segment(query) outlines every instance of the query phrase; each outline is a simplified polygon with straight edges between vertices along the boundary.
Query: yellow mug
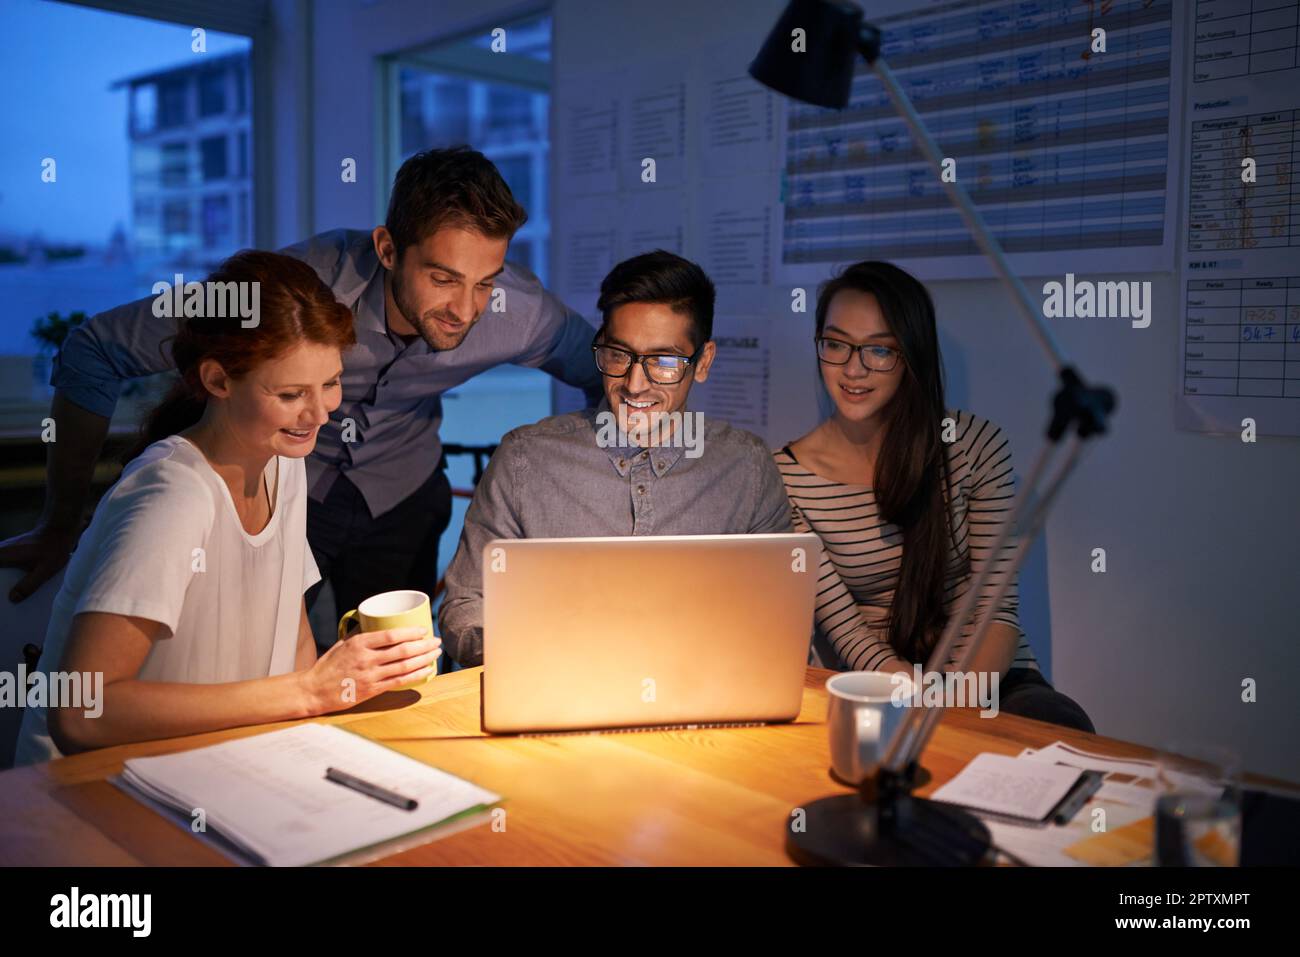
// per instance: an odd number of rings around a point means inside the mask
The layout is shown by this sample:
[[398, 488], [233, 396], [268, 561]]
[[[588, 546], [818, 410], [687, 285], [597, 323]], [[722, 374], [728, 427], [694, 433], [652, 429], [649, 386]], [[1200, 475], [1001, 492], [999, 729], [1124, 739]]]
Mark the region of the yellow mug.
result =
[[[424, 592], [413, 590], [399, 590], [379, 594], [362, 601], [357, 608], [346, 612], [340, 619], [338, 627], [338, 640], [343, 642], [348, 636], [348, 626], [354, 619], [359, 624], [361, 633], [408, 627], [422, 627], [427, 629], [427, 637], [434, 637], [430, 599]], [[420, 686], [435, 675], [431, 674], [424, 679], [400, 686], [398, 690]]]

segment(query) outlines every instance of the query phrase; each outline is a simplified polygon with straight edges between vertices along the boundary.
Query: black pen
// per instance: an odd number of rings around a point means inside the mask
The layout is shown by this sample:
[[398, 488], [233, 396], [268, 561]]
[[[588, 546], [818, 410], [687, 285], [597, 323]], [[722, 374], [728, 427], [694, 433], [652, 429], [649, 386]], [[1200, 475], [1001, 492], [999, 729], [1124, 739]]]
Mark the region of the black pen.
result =
[[1101, 772], [1085, 770], [1076, 784], [1061, 802], [1052, 816], [1053, 822], [1058, 825], [1066, 825], [1102, 786], [1104, 776]]
[[326, 770], [325, 778], [329, 780], [389, 804], [408, 811], [418, 808], [418, 803], [415, 799], [404, 796], [375, 784], [364, 780], [335, 768], [331, 767]]

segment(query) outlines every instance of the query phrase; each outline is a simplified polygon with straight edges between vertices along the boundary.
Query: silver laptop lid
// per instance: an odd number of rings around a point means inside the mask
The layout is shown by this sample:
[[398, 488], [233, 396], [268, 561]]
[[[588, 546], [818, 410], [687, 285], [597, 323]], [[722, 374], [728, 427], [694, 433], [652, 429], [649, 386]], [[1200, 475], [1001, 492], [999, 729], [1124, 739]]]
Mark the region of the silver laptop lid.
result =
[[813, 620], [813, 606], [822, 546], [815, 533], [495, 540], [483, 547], [484, 648], [483, 727], [492, 732], [549, 731], [711, 723], [791, 721], [799, 711]]

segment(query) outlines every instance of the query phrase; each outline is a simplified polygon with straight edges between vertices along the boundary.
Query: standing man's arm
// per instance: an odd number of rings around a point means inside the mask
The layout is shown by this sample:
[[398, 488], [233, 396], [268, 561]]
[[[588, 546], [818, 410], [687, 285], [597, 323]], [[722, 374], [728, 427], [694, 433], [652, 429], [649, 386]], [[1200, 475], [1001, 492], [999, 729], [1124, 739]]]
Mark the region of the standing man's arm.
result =
[[176, 320], [153, 315], [154, 296], [149, 296], [98, 314], [70, 332], [56, 358], [51, 381], [56, 390], [49, 415], [54, 424], [54, 441], [48, 442], [46, 498], [35, 529], [0, 543], [0, 566], [19, 566], [28, 573], [10, 590], [11, 601], [22, 601], [62, 568], [78, 539], [91, 480], [124, 381], [156, 373], [173, 367], [165, 341], [176, 332]]
[[602, 377], [596, 367], [591, 347], [596, 330], [578, 313], [570, 309], [556, 296], [542, 287], [540, 281], [520, 267], [509, 264], [510, 276], [499, 283], [505, 292], [507, 312], [512, 310], [511, 296], [520, 295], [525, 301], [524, 314], [530, 314], [529, 336], [514, 364], [541, 369], [562, 382], [583, 390], [590, 406], [597, 406], [603, 397]]
[[485, 545], [494, 539], [513, 539], [525, 537], [515, 503], [514, 476], [516, 441], [509, 432], [490, 459], [466, 514], [457, 551], [445, 575], [446, 590], [438, 615], [440, 638], [448, 654], [464, 668], [483, 664], [482, 552]]

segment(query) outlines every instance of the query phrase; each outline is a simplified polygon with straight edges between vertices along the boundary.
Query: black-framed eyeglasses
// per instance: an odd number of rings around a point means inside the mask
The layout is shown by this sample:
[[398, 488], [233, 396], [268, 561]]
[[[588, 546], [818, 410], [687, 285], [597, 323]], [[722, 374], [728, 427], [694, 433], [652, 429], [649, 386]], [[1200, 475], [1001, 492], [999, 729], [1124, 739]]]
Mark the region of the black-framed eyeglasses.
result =
[[899, 350], [878, 344], [867, 344], [857, 345], [829, 336], [815, 337], [818, 356], [822, 361], [835, 365], [847, 365], [856, 351], [864, 366], [871, 371], [886, 372], [892, 371], [897, 365], [901, 354]]
[[640, 354], [618, 347], [593, 341], [592, 347], [598, 370], [607, 377], [621, 378], [627, 375], [634, 362], [639, 362], [647, 378], [658, 384], [676, 384], [681, 382], [692, 365], [696, 363], [703, 350], [703, 344], [690, 356], [671, 354]]

